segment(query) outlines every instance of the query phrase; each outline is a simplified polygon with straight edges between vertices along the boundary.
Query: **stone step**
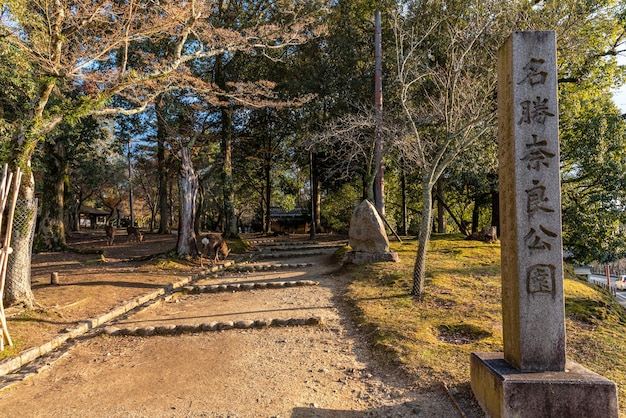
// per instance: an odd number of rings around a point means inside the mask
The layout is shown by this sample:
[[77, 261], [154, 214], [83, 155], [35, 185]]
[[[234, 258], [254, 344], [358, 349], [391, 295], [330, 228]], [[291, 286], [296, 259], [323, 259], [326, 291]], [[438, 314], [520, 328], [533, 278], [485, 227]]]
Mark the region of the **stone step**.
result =
[[346, 240], [323, 241], [319, 241], [303, 240], [297, 241], [279, 241], [267, 243], [259, 243], [258, 245], [261, 247], [279, 247], [302, 246], [339, 246], [347, 244]]
[[330, 251], [309, 251], [307, 252], [302, 252], [292, 253], [286, 252], [264, 253], [257, 253], [254, 258], [257, 260], [265, 259], [282, 258], [297, 258], [312, 257], [324, 255], [328, 255]]
[[127, 327], [121, 328], [114, 326], [109, 326], [102, 329], [101, 333], [111, 336], [133, 336], [174, 335], [186, 333], [211, 332], [222, 331], [236, 329], [262, 329], [272, 327], [307, 326], [316, 326], [321, 324], [322, 320], [318, 317], [310, 317], [306, 318], [273, 318], [254, 320], [228, 321], [197, 324], [182, 324], [158, 326], [134, 327]]
[[205, 293], [214, 293], [240, 291], [248, 291], [262, 289], [273, 289], [293, 287], [314, 286], [319, 285], [319, 282], [308, 280], [300, 280], [298, 281], [278, 281], [268, 282], [246, 283], [241, 284], [237, 283], [206, 285], [183, 286], [182, 290], [192, 294]]
[[226, 269], [226, 272], [243, 272], [266, 271], [272, 271], [286, 269], [292, 269], [312, 267], [314, 265], [311, 263], [276, 263], [274, 264], [251, 264], [237, 265]]

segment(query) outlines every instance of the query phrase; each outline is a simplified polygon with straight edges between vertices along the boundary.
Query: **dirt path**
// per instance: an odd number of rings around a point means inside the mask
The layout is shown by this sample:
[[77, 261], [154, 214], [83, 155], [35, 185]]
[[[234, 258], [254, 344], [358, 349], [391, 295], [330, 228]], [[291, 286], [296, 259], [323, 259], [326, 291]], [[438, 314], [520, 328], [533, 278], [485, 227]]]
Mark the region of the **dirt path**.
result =
[[[0, 392], [0, 415], [4, 417], [105, 417], [463, 417], [442, 389], [436, 388], [431, 392], [417, 392], [392, 371], [379, 367], [347, 318], [339, 297], [344, 286], [328, 259], [334, 248], [300, 242], [291, 242], [278, 246], [272, 243], [258, 244], [264, 249], [257, 262], [197, 283], [196, 287], [113, 323], [107, 329], [108, 333], [81, 341], [51, 367], [11, 389]], [[304, 321], [316, 317], [317, 325], [295, 326], [272, 326], [272, 322]], [[151, 336], [121, 335], [138, 332]], [[217, 327], [234, 329], [205, 331]], [[214, 285], [224, 285], [222, 291]]]

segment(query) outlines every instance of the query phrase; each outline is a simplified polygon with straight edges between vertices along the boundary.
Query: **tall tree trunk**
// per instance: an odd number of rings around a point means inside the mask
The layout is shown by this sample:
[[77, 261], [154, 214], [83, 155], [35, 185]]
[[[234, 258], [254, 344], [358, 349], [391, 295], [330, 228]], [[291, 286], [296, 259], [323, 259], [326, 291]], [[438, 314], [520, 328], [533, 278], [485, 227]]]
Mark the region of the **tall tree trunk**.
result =
[[174, 187], [174, 182], [170, 181], [169, 180], [168, 185], [167, 201], [169, 205], [169, 209], [168, 211], [169, 215], [168, 224], [168, 229], [171, 229], [171, 226], [174, 225], [174, 210], [175, 206]]
[[8, 257], [8, 264], [3, 301], [6, 307], [21, 304], [29, 308], [34, 307], [35, 299], [31, 287], [31, 267], [32, 239], [34, 233], [37, 209], [36, 205], [34, 179], [29, 163], [27, 174], [25, 173], [21, 190], [21, 198], [16, 205], [11, 246], [14, 252]]
[[363, 171], [362, 176], [362, 196], [361, 200], [363, 200], [368, 199], [373, 200], [373, 195], [369, 192], [373, 189], [370, 186], [368, 179], [367, 173]]
[[401, 203], [402, 209], [401, 207], [402, 217], [402, 235], [407, 237], [408, 233], [408, 219], [406, 187], [406, 173], [403, 167], [401, 170]]
[[267, 159], [265, 163], [265, 190], [266, 194], [265, 201], [265, 210], [266, 208], [264, 231], [266, 234], [270, 234], [272, 232], [271, 223], [271, 194], [272, 190], [271, 183], [271, 159]]
[[64, 193], [66, 180], [67, 164], [65, 153], [65, 142], [61, 139], [53, 144], [49, 142], [44, 142], [44, 147], [46, 152], [44, 160], [46, 165], [46, 174], [43, 178], [42, 183], [42, 204], [40, 224], [34, 247], [36, 251], [61, 251], [67, 248], [64, 221]]
[[3, 299], [5, 306], [21, 304], [29, 308], [34, 305], [34, 295], [31, 288], [31, 261], [33, 238], [36, 223], [37, 211], [35, 195], [35, 185], [31, 161], [32, 155], [38, 142], [44, 140], [46, 133], [51, 131], [62, 119], [58, 118], [48, 124], [47, 131], [40, 130], [41, 126], [35, 121], [41, 121], [48, 100], [58, 81], [50, 77], [41, 90], [42, 94], [37, 104], [30, 111], [27, 120], [18, 133], [11, 140], [11, 166], [20, 168], [23, 173], [20, 197], [22, 198], [16, 205], [11, 245], [13, 252], [7, 261], [7, 273], [5, 283], [5, 291]]
[[315, 192], [315, 204], [314, 221], [315, 227], [317, 232], [321, 232], [321, 186], [319, 180], [319, 176], [316, 175], [314, 181], [313, 185]]
[[374, 179], [372, 187], [372, 192], [374, 200], [374, 204], [381, 216], [385, 216], [384, 189], [384, 172], [383, 149], [383, 135], [382, 131], [383, 117], [382, 77], [382, 45], [381, 14], [380, 10], [376, 10], [375, 13], [375, 104], [376, 125], [375, 134], [374, 159]]
[[422, 182], [422, 197], [423, 209], [421, 217], [418, 239], [418, 247], [413, 274], [413, 285], [411, 293], [416, 299], [421, 300], [423, 294], [425, 277], [427, 248], [430, 240], [433, 213], [432, 204], [433, 201], [432, 194], [433, 183], [426, 177], [429, 173], [425, 173]]
[[68, 237], [73, 227], [73, 208], [71, 188], [70, 175], [70, 170], [69, 163], [65, 157], [64, 162], [65, 162], [62, 167], [63, 173], [63, 199], [64, 207], [63, 224], [65, 228], [64, 236]]
[[443, 234], [447, 233], [446, 210], [444, 204], [445, 189], [445, 185], [443, 176], [441, 175], [436, 184], [437, 192], [437, 232]]
[[475, 198], [474, 204], [472, 212], [472, 225], [471, 230], [472, 234], [478, 232], [479, 222], [480, 208], [481, 206], [482, 196], [479, 196]]
[[199, 186], [198, 176], [194, 171], [190, 155], [190, 150], [186, 147], [182, 147], [181, 152], [180, 185], [180, 193], [181, 201], [177, 248], [178, 255], [182, 257], [193, 256], [197, 256], [198, 252], [194, 224], [195, 219], [196, 199]]
[[311, 215], [310, 238], [314, 239], [317, 233], [321, 231], [321, 194], [318, 169], [316, 163], [316, 155], [310, 150], [309, 156], [310, 160], [311, 188]]
[[70, 206], [71, 206], [72, 216], [72, 230], [77, 232], [80, 231], [81, 227], [80, 222], [80, 208], [83, 200], [79, 197], [83, 194], [79, 192], [78, 195], [80, 196], [74, 200]]
[[491, 209], [492, 213], [491, 226], [497, 226], [497, 235], [500, 236], [500, 222], [499, 199], [499, 192], [496, 190], [492, 190], [491, 195]]
[[316, 189], [317, 176], [316, 171], [316, 167], [314, 155], [313, 151], [309, 151], [309, 161], [311, 192], [311, 210], [310, 225], [309, 236], [311, 240], [316, 239], [317, 229], [316, 221], [317, 205], [317, 196], [318, 192]]
[[200, 232], [202, 209], [204, 205], [204, 195], [201, 191], [199, 178], [198, 181], [198, 188], [196, 192], [195, 204], [194, 215], [194, 225], [193, 229], [196, 236], [199, 236]]
[[224, 237], [234, 237], [238, 236], [237, 219], [235, 212], [235, 197], [232, 173], [232, 110], [228, 108], [222, 108], [222, 144], [223, 162], [222, 175], [223, 195], [225, 222]]
[[[157, 104], [157, 159], [158, 181], [158, 210], [160, 217], [158, 234], [168, 234], [171, 232], [170, 225], [170, 214], [171, 208], [168, 196], [168, 167], [165, 150], [166, 130], [166, 124], [163, 117], [160, 112]], [[158, 99], [157, 103], [161, 102]]]

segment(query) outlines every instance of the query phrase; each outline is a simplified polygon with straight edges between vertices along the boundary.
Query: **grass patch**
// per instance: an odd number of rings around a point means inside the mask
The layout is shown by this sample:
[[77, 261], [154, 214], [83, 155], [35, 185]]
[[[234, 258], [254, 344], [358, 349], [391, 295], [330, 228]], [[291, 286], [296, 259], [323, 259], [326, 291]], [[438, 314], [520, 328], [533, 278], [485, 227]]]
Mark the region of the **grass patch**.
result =
[[12, 341], [13, 345], [11, 346], [5, 343], [4, 350], [0, 351], [0, 361], [5, 359], [19, 356], [20, 353], [24, 347], [24, 343], [21, 339], [17, 339], [12, 337]]
[[240, 237], [226, 240], [227, 244], [229, 248], [233, 254], [244, 254], [251, 250], [253, 246], [250, 242]]
[[158, 258], [154, 263], [154, 267], [158, 269], [167, 270], [172, 270], [180, 268], [181, 264], [177, 260], [173, 259], [168, 259]]
[[347, 252], [351, 250], [351, 247], [348, 245], [344, 245], [339, 248], [334, 252], [332, 256], [332, 260], [336, 262], [341, 262], [344, 258]]
[[[347, 292], [347, 297], [354, 309], [359, 326], [366, 330], [377, 353], [384, 359], [398, 364], [412, 376], [417, 383], [425, 387], [442, 382], [450, 386], [467, 384], [469, 380], [469, 357], [471, 352], [489, 352], [502, 351], [500, 262], [500, 245], [465, 240], [460, 236], [433, 236], [427, 257], [427, 274], [423, 301], [417, 302], [410, 296], [414, 260], [417, 249], [417, 241], [391, 242], [391, 249], [399, 253], [400, 262], [345, 266], [343, 272], [353, 278]], [[625, 405], [626, 395], [626, 337], [626, 312], [607, 292], [576, 278], [571, 267], [566, 267], [565, 288], [567, 347], [568, 358], [616, 382], [619, 388], [620, 405]]]

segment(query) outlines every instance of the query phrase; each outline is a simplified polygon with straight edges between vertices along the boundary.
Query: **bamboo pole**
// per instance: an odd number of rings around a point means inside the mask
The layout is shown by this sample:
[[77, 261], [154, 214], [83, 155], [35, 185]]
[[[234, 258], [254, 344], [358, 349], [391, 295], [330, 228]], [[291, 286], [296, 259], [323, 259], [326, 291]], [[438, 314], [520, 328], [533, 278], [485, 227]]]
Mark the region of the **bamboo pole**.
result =
[[2, 334], [0, 337], [0, 350], [4, 350], [4, 341], [6, 340], [9, 346], [13, 345], [12, 340], [8, 331], [4, 309], [3, 300], [4, 291], [7, 269], [8, 256], [13, 252], [10, 246], [14, 216], [22, 175], [22, 173], [18, 167], [16, 174], [8, 173], [8, 166], [5, 164], [2, 183], [0, 190], [2, 192], [0, 204], [0, 225], [2, 225], [2, 218], [9, 194], [12, 180], [14, 180], [12, 197], [6, 222], [5, 233], [0, 251], [0, 325], [2, 329]]

